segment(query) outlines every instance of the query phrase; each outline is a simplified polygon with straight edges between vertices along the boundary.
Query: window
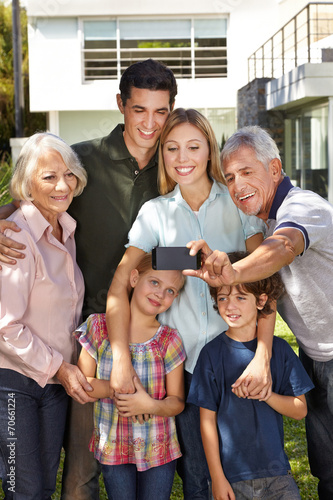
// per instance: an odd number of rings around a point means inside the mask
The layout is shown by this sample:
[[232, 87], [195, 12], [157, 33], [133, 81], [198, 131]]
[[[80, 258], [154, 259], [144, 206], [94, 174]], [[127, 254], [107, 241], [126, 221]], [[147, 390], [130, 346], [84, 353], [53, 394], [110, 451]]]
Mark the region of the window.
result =
[[328, 105], [324, 105], [312, 108], [293, 115], [291, 113], [285, 121], [285, 169], [293, 184], [302, 188], [314, 191], [323, 197], [327, 199], [328, 195]]
[[226, 38], [227, 20], [223, 18], [216, 19], [194, 19], [134, 20], [83, 20], [83, 47], [84, 77], [85, 81], [100, 79], [113, 79], [120, 78], [121, 74], [131, 63], [151, 57], [162, 61], [170, 67], [177, 78], [227, 77], [227, 49]]

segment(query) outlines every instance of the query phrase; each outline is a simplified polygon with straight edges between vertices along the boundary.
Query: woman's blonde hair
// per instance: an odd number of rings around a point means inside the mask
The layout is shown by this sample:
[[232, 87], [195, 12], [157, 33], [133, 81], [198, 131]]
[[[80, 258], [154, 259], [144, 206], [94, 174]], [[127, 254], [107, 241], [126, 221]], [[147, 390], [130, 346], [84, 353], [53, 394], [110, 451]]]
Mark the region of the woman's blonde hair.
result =
[[208, 143], [210, 156], [207, 165], [207, 172], [210, 178], [224, 184], [225, 182], [220, 165], [219, 150], [214, 132], [207, 118], [202, 115], [201, 113], [194, 109], [178, 108], [171, 112], [171, 113], [166, 121], [160, 139], [158, 171], [158, 185], [160, 194], [164, 195], [172, 191], [176, 187], [176, 182], [170, 178], [166, 171], [163, 155], [163, 150], [166, 139], [172, 130], [177, 126], [186, 123], [193, 125], [201, 131], [205, 137]]
[[74, 191], [74, 196], [80, 195], [87, 183], [87, 175], [77, 155], [67, 143], [57, 136], [46, 132], [40, 132], [34, 134], [27, 140], [23, 146], [15, 166], [13, 172], [9, 187], [11, 195], [15, 200], [21, 200], [32, 201], [31, 192], [31, 184], [35, 176], [38, 169], [38, 162], [40, 157], [45, 153], [53, 150], [60, 154], [67, 168], [74, 174], [77, 179], [77, 185]]

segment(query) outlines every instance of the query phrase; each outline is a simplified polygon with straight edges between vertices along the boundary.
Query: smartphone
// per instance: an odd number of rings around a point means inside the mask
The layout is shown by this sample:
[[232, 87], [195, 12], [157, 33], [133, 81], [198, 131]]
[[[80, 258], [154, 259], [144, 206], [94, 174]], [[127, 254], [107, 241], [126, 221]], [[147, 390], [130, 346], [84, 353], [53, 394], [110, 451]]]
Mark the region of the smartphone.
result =
[[201, 250], [194, 256], [189, 255], [190, 250], [186, 247], [154, 247], [152, 250], [152, 268], [158, 270], [173, 270], [196, 269], [200, 269], [201, 265]]

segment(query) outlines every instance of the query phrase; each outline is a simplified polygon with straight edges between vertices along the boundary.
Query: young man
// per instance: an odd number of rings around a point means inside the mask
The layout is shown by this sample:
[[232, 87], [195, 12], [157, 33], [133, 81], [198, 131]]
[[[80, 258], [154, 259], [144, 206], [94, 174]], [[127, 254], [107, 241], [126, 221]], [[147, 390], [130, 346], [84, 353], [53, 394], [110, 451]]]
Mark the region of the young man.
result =
[[312, 474], [319, 478], [318, 492], [320, 500], [331, 500], [333, 496], [333, 434], [329, 430], [333, 428], [333, 336], [332, 332], [333, 316], [333, 206], [315, 193], [292, 186], [288, 177], [284, 175], [277, 146], [269, 134], [259, 127], [244, 127], [227, 140], [221, 155], [223, 169], [229, 191], [234, 202], [244, 213], [258, 216], [266, 222], [268, 227], [267, 237], [261, 245], [247, 257], [232, 265], [225, 253], [217, 251], [212, 252], [203, 241], [190, 243], [194, 255], [201, 247], [206, 259], [204, 268], [198, 272], [185, 272], [204, 279], [213, 286], [252, 282], [266, 277], [279, 270], [286, 290], [278, 306], [278, 310], [295, 335], [300, 347], [300, 357], [316, 388], [307, 395], [308, 413], [306, 420], [309, 460]]
[[[93, 312], [105, 312], [107, 292], [115, 270], [124, 252], [128, 233], [142, 204], [152, 198], [158, 196], [157, 183], [157, 158], [158, 140], [165, 121], [173, 106], [178, 87], [172, 71], [160, 62], [150, 59], [132, 65], [123, 73], [120, 83], [120, 94], [116, 94], [119, 109], [124, 116], [124, 125], [120, 124], [106, 137], [80, 143], [73, 146], [88, 174], [88, 184], [81, 196], [72, 204], [70, 213], [77, 222], [76, 240], [77, 252], [77, 261], [83, 273], [85, 281], [85, 300], [83, 310], [84, 317]], [[99, 500], [97, 465], [88, 449], [88, 443], [92, 433], [93, 423], [92, 418], [93, 404], [82, 405], [72, 400], [71, 417], [68, 423], [68, 434], [70, 438], [67, 444], [62, 496], [64, 500]], [[0, 252], [7, 253], [3, 260], [14, 264], [16, 258], [24, 258], [24, 253], [6, 249], [0, 244]], [[16, 207], [2, 207], [0, 214], [6, 218]], [[13, 228], [13, 224], [6, 221], [0, 221], [0, 232], [9, 227]], [[2, 244], [13, 244], [1, 235], [3, 239]], [[18, 250], [24, 250], [15, 245]]]

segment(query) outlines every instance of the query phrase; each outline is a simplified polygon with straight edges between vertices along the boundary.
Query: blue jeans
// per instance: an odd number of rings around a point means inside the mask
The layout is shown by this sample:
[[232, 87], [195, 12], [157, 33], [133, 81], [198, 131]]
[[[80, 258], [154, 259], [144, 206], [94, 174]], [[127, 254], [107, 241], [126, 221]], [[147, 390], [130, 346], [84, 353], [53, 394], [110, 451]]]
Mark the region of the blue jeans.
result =
[[108, 495], [109, 500], [118, 500], [122, 499], [131, 500], [169, 500], [171, 494], [176, 466], [175, 460], [166, 464], [156, 467], [151, 468], [145, 471], [137, 471], [136, 464], [127, 464], [110, 466], [101, 464], [105, 487]]
[[2, 484], [6, 499], [35, 500], [43, 500], [50, 499], [55, 490], [57, 472], [60, 459], [66, 416], [68, 397], [63, 387], [57, 384], [47, 384], [43, 389], [34, 380], [12, 370], [0, 369], [0, 448], [5, 469], [5, 476]]
[[306, 419], [306, 429], [308, 448], [308, 453], [311, 473], [319, 479], [318, 488], [318, 493], [320, 500], [333, 500], [333, 360], [325, 362], [318, 362], [311, 359], [300, 349], [299, 355], [304, 367], [316, 387], [306, 394], [306, 398], [308, 407], [308, 413]]
[[[177, 467], [177, 471], [183, 482], [183, 486], [184, 500], [192, 500], [196, 499], [205, 500], [211, 498], [210, 493], [210, 477], [201, 438], [200, 427], [200, 408], [192, 404], [186, 403], [184, 411], [180, 414], [176, 416], [176, 424], [178, 437], [182, 454], [182, 457], [178, 459]], [[188, 394], [192, 377], [190, 373], [185, 371], [185, 391], [186, 399]]]
[[300, 494], [297, 486], [291, 474], [271, 477], [251, 480], [247, 480], [236, 482], [231, 484], [237, 500], [250, 500], [254, 499], [277, 500], [301, 500]]

